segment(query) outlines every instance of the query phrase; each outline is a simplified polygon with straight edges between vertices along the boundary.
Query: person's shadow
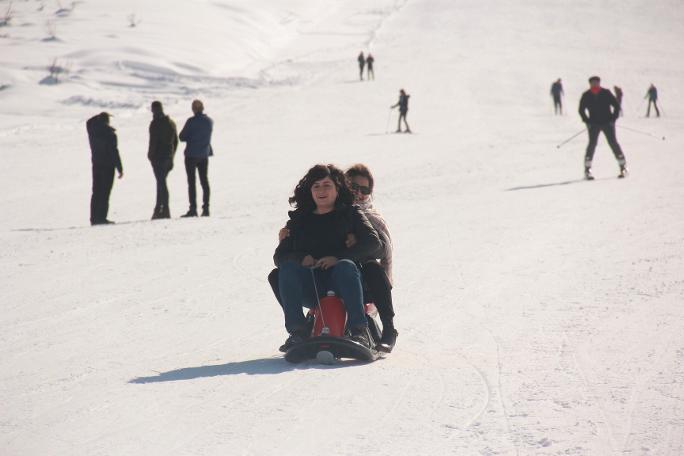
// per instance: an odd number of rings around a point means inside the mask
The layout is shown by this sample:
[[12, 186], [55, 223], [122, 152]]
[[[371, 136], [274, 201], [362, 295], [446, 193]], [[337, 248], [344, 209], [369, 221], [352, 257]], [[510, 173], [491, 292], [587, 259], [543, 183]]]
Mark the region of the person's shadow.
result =
[[344, 360], [339, 362], [334, 365], [323, 365], [308, 363], [293, 364], [280, 357], [275, 357], [226, 363], [226, 364], [191, 367], [182, 368], [166, 372], [162, 372], [153, 376], [133, 378], [129, 383], [140, 384], [163, 382], [179, 381], [220, 376], [244, 374], [253, 375], [273, 375], [299, 369], [308, 369], [312, 368], [327, 369], [339, 368], [363, 363], [359, 361]]

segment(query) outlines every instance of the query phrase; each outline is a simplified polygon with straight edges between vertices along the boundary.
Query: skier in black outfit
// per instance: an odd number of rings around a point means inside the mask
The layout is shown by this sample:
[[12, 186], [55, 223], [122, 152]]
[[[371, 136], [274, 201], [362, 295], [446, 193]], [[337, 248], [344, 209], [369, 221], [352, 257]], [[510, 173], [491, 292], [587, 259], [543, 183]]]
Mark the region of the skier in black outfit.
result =
[[656, 112], [656, 117], [660, 117], [660, 113], [659, 109], [657, 105], [658, 92], [656, 87], [652, 84], [651, 84], [644, 98], [648, 98], [648, 107], [646, 117], [650, 117], [651, 103], [654, 107]]
[[151, 105], [151, 110], [153, 114], [153, 119], [150, 124], [149, 129], [149, 138], [148, 157], [152, 166], [157, 185], [156, 202], [152, 217], [152, 219], [170, 219], [169, 194], [166, 180], [169, 173], [173, 168], [173, 163], [175, 154], [178, 144], [178, 139], [176, 126], [172, 119], [164, 113], [162, 103], [158, 101], [153, 101]]
[[399, 111], [400, 113], [398, 121], [398, 127], [396, 131], [398, 133], [402, 132], [401, 127], [401, 122], [403, 118], [406, 129], [406, 133], [411, 133], [410, 128], [406, 120], [408, 109], [408, 103], [410, 95], [406, 94], [405, 90], [401, 88], [398, 102], [390, 107], [392, 109], [399, 106]]
[[359, 69], [360, 80], [363, 80], [363, 74], [364, 68], [366, 61], [363, 52], [361, 51], [357, 58]]
[[585, 178], [589, 180], [593, 179], [591, 171], [592, 162], [599, 134], [603, 132], [620, 166], [619, 178], [627, 176], [626, 160], [620, 146], [616, 140], [615, 123], [619, 116], [620, 106], [616, 99], [610, 91], [600, 86], [600, 77], [592, 76], [589, 80], [591, 88], [582, 95], [579, 106], [579, 113], [583, 121], [588, 126], [589, 142], [586, 150], [585, 161]]
[[123, 178], [123, 171], [122, 164], [118, 149], [118, 143], [115, 131], [109, 124], [110, 114], [103, 112], [87, 120], [86, 124], [91, 151], [92, 169], [92, 192], [90, 210], [90, 221], [92, 225], [112, 224], [113, 222], [107, 219], [109, 204], [109, 199], [114, 180], [115, 170], [118, 170], [119, 179]]
[[554, 105], [554, 113], [562, 115], [563, 114], [562, 109], [562, 97], [564, 93], [561, 80], [560, 78], [551, 85], [550, 93], [553, 99]]
[[371, 80], [372, 78], [374, 81], [374, 70], [373, 66], [374, 62], [374, 57], [369, 53], [367, 57], [366, 56], [367, 74], [367, 80]]

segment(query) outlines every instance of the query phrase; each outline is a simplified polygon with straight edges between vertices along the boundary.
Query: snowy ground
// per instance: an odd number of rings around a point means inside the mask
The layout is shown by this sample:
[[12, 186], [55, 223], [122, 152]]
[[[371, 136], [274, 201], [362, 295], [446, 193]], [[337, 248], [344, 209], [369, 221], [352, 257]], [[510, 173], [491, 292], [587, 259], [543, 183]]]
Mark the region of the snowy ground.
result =
[[[684, 137], [684, 62], [684, 9], [679, 1], [597, 1], [353, 0], [165, 1], [162, 12], [154, 2], [83, 0], [58, 12], [55, 1], [12, 1], [15, 16], [0, 31], [0, 182], [0, 455], [268, 455], [272, 454], [495, 455], [684, 455]], [[390, 223], [395, 239], [395, 297], [399, 338], [395, 353], [373, 364], [289, 365], [276, 353], [285, 336], [282, 317], [266, 283], [277, 232], [286, 219], [287, 199], [298, 178], [315, 162], [367, 163], [376, 175], [376, 203]], [[151, 221], [155, 183], [146, 156], [149, 101], [158, 97], [179, 125], [185, 121], [193, 97], [202, 97], [217, 126], [210, 169], [213, 214], [210, 219]], [[559, 149], [554, 146], [582, 128], [575, 107], [589, 75], [596, 73], [625, 90], [625, 117], [617, 124], [667, 138], [663, 141], [622, 128], [617, 129], [632, 174], [627, 180], [616, 180], [617, 166], [603, 138], [596, 153], [594, 182], [581, 181], [584, 136]], [[113, 227], [88, 227], [90, 168], [84, 120], [105, 108], [115, 115], [125, 173], [110, 198]], [[402, 86], [412, 95], [409, 119], [415, 135], [385, 135], [388, 110]], [[174, 217], [187, 210], [185, 178], [180, 155], [169, 179]], [[641, 98], [652, 81], [660, 90], [665, 116], [646, 120]], [[355, 56], [369, 48], [376, 57], [376, 82], [358, 83]], [[547, 89], [558, 76], [565, 80], [567, 115], [554, 118]], [[67, 71], [50, 81], [45, 67], [55, 61]], [[0, 0], [0, 17], [10, 3]]]

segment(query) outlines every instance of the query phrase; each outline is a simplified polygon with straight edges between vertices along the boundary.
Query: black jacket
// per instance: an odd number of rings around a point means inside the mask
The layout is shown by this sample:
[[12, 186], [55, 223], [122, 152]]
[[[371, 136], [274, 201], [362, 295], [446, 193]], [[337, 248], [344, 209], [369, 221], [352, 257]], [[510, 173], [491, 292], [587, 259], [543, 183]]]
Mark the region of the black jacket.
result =
[[[582, 95], [579, 106], [579, 113], [584, 123], [600, 125], [601, 124], [607, 124], [616, 121], [619, 116], [620, 110], [620, 106], [615, 97], [609, 90], [602, 88], [596, 95], [589, 90]], [[588, 117], [586, 111], [590, 112]], [[611, 105], [613, 109], [611, 112]]]
[[408, 109], [408, 103], [410, 95], [406, 94], [404, 95], [400, 95], [398, 102], [394, 105], [391, 107], [396, 107], [398, 106], [401, 113], [407, 113]]
[[172, 119], [167, 115], [154, 116], [149, 127], [149, 138], [148, 159], [154, 163], [162, 163], [167, 162], [171, 169], [175, 153], [179, 142], [178, 139], [176, 126]]
[[[282, 240], [277, 247], [273, 258], [276, 266], [289, 260], [299, 263], [309, 254], [317, 260], [325, 256], [334, 256], [340, 259], [349, 259], [357, 263], [368, 259], [381, 257], [382, 244], [376, 231], [362, 212], [356, 206], [343, 206], [328, 214], [320, 215], [299, 210], [289, 212], [290, 219], [286, 226], [290, 232], [289, 236]], [[345, 243], [350, 232], [356, 237], [356, 244], [348, 249]]]
[[123, 172], [121, 160], [118, 149], [118, 140], [114, 129], [105, 122], [99, 114], [88, 120], [86, 125], [90, 144], [91, 152], [92, 165], [99, 167], [115, 167], [119, 172]]

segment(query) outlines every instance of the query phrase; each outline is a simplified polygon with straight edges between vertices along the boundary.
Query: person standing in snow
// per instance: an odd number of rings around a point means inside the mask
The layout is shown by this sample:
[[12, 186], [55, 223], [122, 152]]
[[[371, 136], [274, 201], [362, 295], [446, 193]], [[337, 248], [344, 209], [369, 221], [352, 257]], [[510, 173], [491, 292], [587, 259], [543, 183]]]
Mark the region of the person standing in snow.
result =
[[360, 80], [363, 80], [363, 73], [366, 60], [365, 59], [363, 52], [361, 51], [357, 58], [359, 69]]
[[115, 170], [118, 170], [118, 178], [122, 179], [123, 175], [122, 163], [118, 149], [118, 139], [114, 128], [110, 126], [110, 114], [105, 111], [87, 120], [86, 126], [91, 150], [92, 174], [92, 192], [90, 210], [90, 219], [91, 225], [102, 225], [115, 223], [107, 219], [109, 204], [109, 199], [114, 180]]
[[644, 98], [648, 100], [648, 107], [646, 117], [650, 117], [651, 103], [654, 107], [656, 112], [656, 117], [660, 117], [660, 113], [659, 109], [657, 105], [658, 93], [657, 88], [652, 84], [651, 84]]
[[618, 86], [614, 86], [614, 91], [617, 102], [620, 107], [619, 111], [619, 115], [622, 116], [623, 112], [622, 107], [623, 92], [621, 88]]
[[153, 119], [149, 126], [149, 136], [148, 159], [150, 160], [156, 181], [156, 202], [152, 217], [153, 220], [156, 219], [170, 218], [169, 199], [169, 194], [166, 180], [169, 173], [173, 167], [173, 162], [178, 143], [177, 131], [176, 126], [172, 119], [163, 112], [163, 107], [161, 101], [152, 101], [151, 108]]
[[366, 58], [367, 74], [367, 80], [374, 80], [374, 70], [373, 66], [374, 62], [374, 58], [370, 52]]
[[398, 102], [390, 107], [392, 109], [399, 106], [399, 112], [398, 127], [396, 131], [398, 133], [402, 133], [401, 126], [401, 122], [403, 118], [406, 129], [406, 133], [411, 133], [410, 128], [406, 120], [408, 109], [408, 103], [410, 95], [406, 94], [405, 90], [401, 88]]
[[203, 191], [203, 197], [202, 216], [209, 216], [210, 189], [208, 179], [208, 158], [213, 155], [211, 140], [213, 128], [213, 120], [204, 113], [204, 104], [199, 100], [194, 100], [191, 106], [194, 116], [187, 120], [179, 135], [180, 141], [186, 142], [185, 155], [185, 166], [187, 175], [190, 210], [181, 217], [197, 217], [197, 211], [195, 177], [197, 171]]
[[591, 169], [593, 158], [599, 135], [603, 132], [620, 167], [619, 177], [624, 178], [627, 173], [625, 157], [616, 139], [615, 124], [619, 116], [620, 106], [616, 99], [610, 91], [600, 86], [600, 77], [592, 76], [589, 80], [590, 88], [582, 95], [579, 106], [579, 115], [587, 126], [589, 139], [585, 157], [585, 179], [593, 180]]
[[563, 115], [562, 108], [562, 97], [564, 93], [562, 85], [561, 78], [560, 78], [551, 85], [550, 93], [553, 99], [554, 107], [554, 113], [558, 115], [558, 114]]

